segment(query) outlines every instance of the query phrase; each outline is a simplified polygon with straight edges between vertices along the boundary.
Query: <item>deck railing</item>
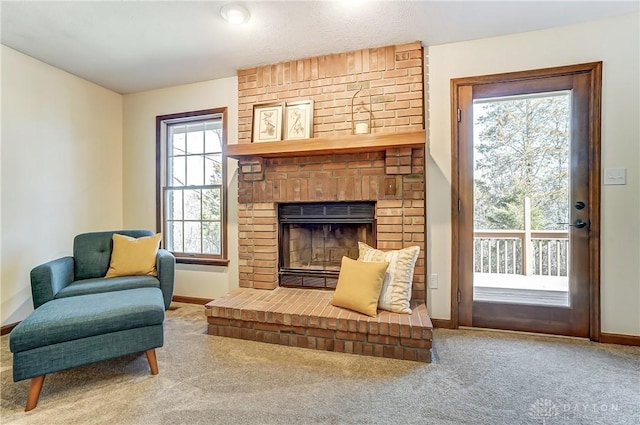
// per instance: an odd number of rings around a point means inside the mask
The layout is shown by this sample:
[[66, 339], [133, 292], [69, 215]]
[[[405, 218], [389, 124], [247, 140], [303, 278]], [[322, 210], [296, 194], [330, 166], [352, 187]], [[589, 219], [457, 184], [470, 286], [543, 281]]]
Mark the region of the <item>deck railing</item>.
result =
[[478, 273], [491, 273], [554, 276], [567, 276], [568, 240], [568, 231], [564, 230], [531, 231], [519, 230], [476, 230], [474, 234], [474, 271]]
[[552, 276], [567, 276], [568, 262], [569, 237], [568, 230], [549, 230], [543, 231], [531, 229], [531, 199], [525, 196], [524, 203], [524, 230], [474, 230], [474, 271], [478, 273], [491, 273]]

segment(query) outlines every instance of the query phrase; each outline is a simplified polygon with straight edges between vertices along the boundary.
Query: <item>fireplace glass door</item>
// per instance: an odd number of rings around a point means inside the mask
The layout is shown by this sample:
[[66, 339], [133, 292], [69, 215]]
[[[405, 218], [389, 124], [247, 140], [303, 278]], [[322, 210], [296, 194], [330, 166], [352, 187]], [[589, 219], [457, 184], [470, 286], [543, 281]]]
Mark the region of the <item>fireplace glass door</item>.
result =
[[[374, 228], [373, 205], [369, 203], [367, 216], [348, 214], [349, 208], [345, 208], [347, 204], [340, 204], [340, 211], [347, 211], [347, 214], [331, 214], [334, 203], [324, 203], [320, 204], [305, 204], [300, 214], [286, 214], [292, 208], [280, 208], [280, 257], [280, 286], [297, 287], [324, 288], [332, 289], [336, 286], [343, 255], [353, 259], [358, 259], [358, 242], [361, 241], [374, 246]], [[320, 205], [324, 214], [316, 214]]]

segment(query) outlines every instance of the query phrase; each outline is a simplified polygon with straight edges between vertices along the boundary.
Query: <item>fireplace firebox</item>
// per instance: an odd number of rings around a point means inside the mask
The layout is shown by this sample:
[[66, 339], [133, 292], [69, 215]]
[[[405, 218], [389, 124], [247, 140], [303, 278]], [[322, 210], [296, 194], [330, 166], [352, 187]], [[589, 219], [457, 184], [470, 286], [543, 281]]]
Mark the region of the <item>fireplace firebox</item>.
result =
[[337, 283], [342, 257], [346, 256], [354, 259], [358, 258], [358, 240], [375, 247], [375, 202], [321, 202], [319, 203], [286, 203], [278, 205], [279, 239], [279, 285], [285, 287], [324, 289], [335, 289]]

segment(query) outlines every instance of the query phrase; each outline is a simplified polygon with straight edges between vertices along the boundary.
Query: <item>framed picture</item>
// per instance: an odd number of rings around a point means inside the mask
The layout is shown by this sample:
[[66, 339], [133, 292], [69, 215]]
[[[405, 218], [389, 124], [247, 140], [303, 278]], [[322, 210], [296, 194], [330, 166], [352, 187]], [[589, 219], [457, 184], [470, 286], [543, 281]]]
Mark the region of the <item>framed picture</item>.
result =
[[285, 120], [284, 139], [292, 140], [293, 139], [304, 139], [313, 137], [313, 124], [314, 102], [313, 100], [303, 100], [301, 101], [287, 102], [285, 109]]
[[283, 103], [273, 103], [269, 104], [254, 105], [253, 110], [253, 123], [252, 142], [256, 143], [261, 142], [270, 142], [282, 140]]

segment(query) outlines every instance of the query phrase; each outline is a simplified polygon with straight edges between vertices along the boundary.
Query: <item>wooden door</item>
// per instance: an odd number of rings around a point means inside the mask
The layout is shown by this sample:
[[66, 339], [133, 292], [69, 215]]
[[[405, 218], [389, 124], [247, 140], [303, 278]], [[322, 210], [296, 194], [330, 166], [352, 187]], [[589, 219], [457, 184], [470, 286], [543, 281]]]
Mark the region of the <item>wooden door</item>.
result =
[[[600, 62], [556, 68], [452, 80], [453, 186], [453, 224], [452, 317], [455, 325], [558, 334], [599, 339], [599, 289], [600, 117], [601, 66]], [[540, 126], [524, 124], [505, 136], [506, 120], [517, 121], [516, 113], [503, 106], [529, 105], [523, 114], [534, 117], [537, 112], [530, 105], [544, 101], [566, 103], [566, 146], [555, 154], [561, 176], [562, 163], [567, 167], [566, 197], [556, 194], [557, 199], [566, 204], [566, 218], [561, 221], [562, 209], [546, 206], [538, 223], [554, 224], [553, 230], [531, 227], [531, 199], [521, 195], [530, 189], [509, 187], [501, 172], [506, 168], [497, 155], [501, 150], [487, 148], [493, 139], [505, 149], [509, 149], [522, 137], [538, 137], [543, 145], [528, 144], [546, 152], [544, 147], [553, 131], [548, 129], [550, 123], [537, 118], [548, 130], [538, 130]], [[513, 192], [506, 198], [497, 198], [486, 186], [493, 184], [486, 172], [491, 161], [503, 167], [494, 172], [494, 180]], [[514, 172], [534, 176], [549, 164], [534, 162], [545, 156], [537, 151]], [[522, 223], [510, 224], [510, 220], [519, 220], [517, 212], [506, 216], [485, 214], [484, 210], [502, 207], [514, 209], [519, 197], [524, 198]], [[552, 280], [542, 278], [554, 274], [554, 284], [566, 278], [566, 289], [542, 290]], [[550, 203], [551, 195], [543, 191], [532, 196], [538, 204]], [[528, 154], [524, 148], [503, 157], [518, 162]], [[481, 119], [479, 106], [485, 104], [489, 110], [502, 111]], [[477, 223], [493, 223], [497, 228], [480, 230]], [[481, 138], [485, 143], [484, 151], [477, 148]], [[523, 177], [534, 188], [533, 178]], [[492, 127], [490, 119], [502, 120]], [[479, 280], [488, 281], [480, 286]]]

